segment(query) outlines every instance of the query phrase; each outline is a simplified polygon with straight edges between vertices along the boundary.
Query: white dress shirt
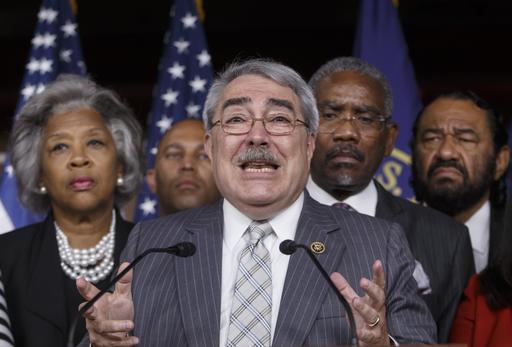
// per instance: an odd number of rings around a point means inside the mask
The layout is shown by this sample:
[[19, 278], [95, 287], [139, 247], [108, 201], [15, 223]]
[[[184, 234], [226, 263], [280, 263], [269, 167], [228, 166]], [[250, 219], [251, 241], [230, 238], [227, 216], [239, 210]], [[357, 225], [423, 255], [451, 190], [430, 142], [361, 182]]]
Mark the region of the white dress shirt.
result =
[[[247, 246], [243, 236], [252, 220], [240, 212], [224, 198], [223, 209], [224, 226], [223, 235], [222, 266], [221, 301], [220, 338], [219, 346], [226, 346], [235, 283], [238, 270], [240, 253]], [[270, 251], [272, 276], [272, 303], [271, 340], [274, 335], [285, 278], [290, 257], [281, 253], [279, 249], [279, 244], [286, 239], [294, 239], [298, 222], [304, 201], [304, 192], [294, 203], [268, 221], [275, 232], [263, 240], [265, 247]]]
[[475, 264], [476, 272], [479, 273], [487, 266], [489, 253], [490, 233], [490, 202], [486, 201], [479, 210], [476, 211], [465, 223], [469, 231], [473, 252]]
[[[342, 201], [343, 202], [350, 205], [354, 210], [360, 213], [375, 217], [378, 198], [377, 189], [373, 180], [367, 185], [367, 187], [357, 194], [353, 195]], [[321, 203], [329, 206], [341, 201], [334, 198], [315, 183], [310, 176], [306, 187], [312, 198]]]

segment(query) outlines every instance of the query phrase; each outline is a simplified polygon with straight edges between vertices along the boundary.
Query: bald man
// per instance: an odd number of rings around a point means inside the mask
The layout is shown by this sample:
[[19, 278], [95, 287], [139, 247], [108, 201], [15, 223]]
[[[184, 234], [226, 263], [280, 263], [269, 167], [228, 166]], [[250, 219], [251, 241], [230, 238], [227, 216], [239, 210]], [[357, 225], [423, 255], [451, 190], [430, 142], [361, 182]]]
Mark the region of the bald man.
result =
[[210, 203], [218, 199], [220, 195], [213, 180], [210, 161], [204, 149], [204, 139], [205, 133], [202, 121], [195, 119], [185, 119], [173, 125], [164, 135], [159, 144], [154, 169], [147, 170], [146, 177], [149, 188], [158, 196], [160, 208], [160, 215], [162, 216], [185, 209], [197, 207]]

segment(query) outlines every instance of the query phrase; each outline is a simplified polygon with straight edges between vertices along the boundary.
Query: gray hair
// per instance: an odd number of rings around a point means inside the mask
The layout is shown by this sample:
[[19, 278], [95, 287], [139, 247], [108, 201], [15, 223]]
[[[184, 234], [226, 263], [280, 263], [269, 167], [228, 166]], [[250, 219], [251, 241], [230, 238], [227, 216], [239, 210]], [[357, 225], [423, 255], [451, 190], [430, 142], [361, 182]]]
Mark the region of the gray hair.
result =
[[374, 66], [359, 58], [353, 57], [339, 57], [329, 61], [320, 67], [312, 76], [309, 82], [310, 86], [314, 92], [318, 86], [318, 83], [324, 78], [336, 72], [355, 72], [373, 79], [381, 86], [384, 92], [385, 100], [385, 113], [384, 117], [391, 117], [392, 113], [392, 92], [388, 81], [384, 75]]
[[65, 112], [84, 107], [95, 110], [102, 116], [114, 140], [117, 151], [118, 159], [124, 170], [123, 178], [124, 182], [121, 186], [116, 186], [115, 193], [115, 203], [119, 206], [128, 200], [137, 190], [142, 180], [143, 164], [142, 141], [142, 131], [130, 108], [122, 102], [113, 91], [101, 87], [89, 79], [75, 75], [60, 75], [57, 80], [47, 86], [42, 93], [32, 96], [21, 109], [19, 116], [16, 120], [9, 140], [12, 164], [16, 175], [19, 199], [26, 206], [37, 213], [44, 213], [50, 209], [50, 200], [47, 194], [42, 194], [39, 187], [41, 170], [41, 149], [43, 133], [49, 118], [55, 114]]
[[235, 62], [226, 68], [224, 72], [220, 73], [212, 85], [207, 96], [203, 113], [203, 119], [207, 130], [211, 129], [214, 115], [222, 94], [225, 88], [230, 82], [239, 77], [246, 75], [258, 75], [271, 80], [283, 86], [291, 88], [299, 98], [301, 106], [301, 111], [308, 126], [308, 132], [315, 132], [318, 126], [319, 118], [315, 100], [311, 89], [296, 71], [284, 65], [270, 60], [260, 59], [251, 59], [244, 62]]

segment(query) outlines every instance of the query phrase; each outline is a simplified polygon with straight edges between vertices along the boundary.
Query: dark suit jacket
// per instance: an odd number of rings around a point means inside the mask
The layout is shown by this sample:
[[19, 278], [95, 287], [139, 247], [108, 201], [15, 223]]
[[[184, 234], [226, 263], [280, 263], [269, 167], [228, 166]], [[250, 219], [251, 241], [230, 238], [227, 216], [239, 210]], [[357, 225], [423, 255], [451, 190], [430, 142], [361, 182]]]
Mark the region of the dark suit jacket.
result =
[[[0, 265], [11, 322], [11, 326], [15, 341], [17, 347], [54, 347], [65, 346], [70, 322], [68, 321], [65, 294], [65, 282], [66, 278], [60, 266], [60, 260], [52, 217], [48, 216], [45, 221], [35, 224], [0, 235]], [[116, 231], [114, 255], [117, 260], [128, 238], [129, 233], [133, 224], [124, 221], [118, 213], [116, 219]]]
[[[154, 347], [167, 346], [186, 346], [193, 347], [218, 346], [219, 342], [223, 230], [222, 199], [215, 204], [185, 211], [135, 226], [121, 259], [131, 260], [148, 248], [172, 245], [182, 241], [192, 241], [197, 247], [196, 254], [189, 258], [180, 258], [165, 254], [155, 254], [147, 257], [135, 267], [132, 285], [132, 290], [135, 312], [135, 326], [134, 335], [140, 338], [140, 346]], [[322, 205], [313, 200], [306, 192], [303, 209], [298, 224], [295, 241], [308, 245], [315, 241], [322, 241], [326, 246], [326, 251], [318, 255], [318, 259], [329, 273], [340, 270], [359, 294], [363, 293], [358, 284], [361, 277], [371, 278], [371, 266], [376, 259], [382, 259], [386, 274], [387, 310], [388, 328], [391, 335], [402, 343], [432, 343], [436, 340], [435, 326], [426, 306], [416, 293], [416, 284], [411, 274], [415, 265], [400, 226], [374, 218]], [[336, 296], [305, 253], [300, 250], [291, 256], [286, 277], [272, 346], [322, 346], [347, 343], [347, 330], [346, 314]], [[81, 346], [87, 346], [87, 341], [83, 341]]]
[[452, 322], [460, 300], [471, 275], [475, 272], [470, 238], [467, 228], [453, 219], [437, 211], [394, 196], [377, 183], [378, 197], [376, 216], [401, 225], [404, 231], [413, 255], [421, 264], [430, 281], [431, 294], [422, 295], [432, 314], [438, 327], [438, 338], [440, 343], [447, 342]]
[[505, 231], [505, 225], [506, 221], [512, 220], [512, 202], [508, 201], [507, 203], [501, 206], [498, 206], [494, 204], [491, 204], [491, 215], [489, 254], [489, 262], [490, 264], [497, 255], [498, 255], [502, 240], [503, 234]]

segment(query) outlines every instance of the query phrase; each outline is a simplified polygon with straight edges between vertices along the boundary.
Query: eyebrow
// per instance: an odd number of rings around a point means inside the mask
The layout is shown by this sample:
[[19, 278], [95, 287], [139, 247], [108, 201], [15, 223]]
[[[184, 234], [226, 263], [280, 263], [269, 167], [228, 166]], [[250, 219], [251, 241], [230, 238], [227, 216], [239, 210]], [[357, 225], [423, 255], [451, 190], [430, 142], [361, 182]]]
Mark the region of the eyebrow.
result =
[[461, 134], [475, 134], [473, 135], [478, 136], [478, 134], [474, 129], [470, 128], [454, 128], [454, 133], [458, 135]]
[[222, 106], [222, 111], [231, 106], [238, 106], [246, 104], [250, 102], [251, 100], [250, 98], [246, 97], [239, 97], [237, 98], [231, 98], [225, 101], [223, 105]]
[[[453, 131], [455, 134], [466, 133], [475, 133], [476, 135], [476, 131], [474, 129], [470, 128], [463, 128], [455, 127], [454, 126]], [[432, 127], [422, 130], [422, 133], [428, 132], [439, 133], [445, 133], [443, 129], [439, 128], [430, 128]]]
[[[319, 107], [319, 109], [322, 108], [326, 108], [339, 112], [344, 110], [347, 106], [344, 104], [328, 100], [317, 103]], [[383, 114], [383, 112], [381, 111], [376, 107], [369, 105], [356, 105], [351, 108], [357, 112], [372, 112], [376, 114]]]
[[338, 111], [343, 109], [344, 107], [344, 105], [331, 101], [327, 100], [318, 103], [319, 108], [322, 107], [327, 107], [334, 110]]
[[267, 101], [267, 105], [270, 106], [276, 106], [286, 108], [289, 110], [293, 112], [294, 110], [292, 103], [290, 101], [283, 99], [279, 99], [271, 98]]

